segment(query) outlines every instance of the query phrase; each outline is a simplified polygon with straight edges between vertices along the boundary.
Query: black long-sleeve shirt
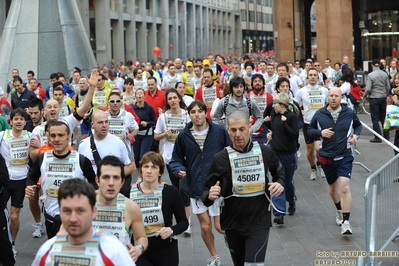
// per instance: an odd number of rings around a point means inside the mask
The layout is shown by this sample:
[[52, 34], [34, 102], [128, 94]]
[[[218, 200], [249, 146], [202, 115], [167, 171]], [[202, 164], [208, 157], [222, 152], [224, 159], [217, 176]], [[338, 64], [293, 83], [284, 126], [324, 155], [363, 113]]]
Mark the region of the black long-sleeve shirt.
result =
[[[284, 155], [293, 154], [297, 152], [297, 146], [299, 134], [299, 130], [298, 123], [299, 120], [297, 115], [288, 109], [284, 114], [278, 114], [273, 110], [271, 113], [271, 122], [267, 124], [268, 128], [273, 131], [272, 135], [271, 146], [275, 153], [280, 155]], [[282, 115], [286, 117], [286, 121], [282, 121], [281, 119]]]
[[[269, 228], [272, 226], [271, 221], [271, 212], [268, 207], [270, 203], [264, 194], [251, 197], [237, 197], [233, 196], [224, 200], [224, 206], [221, 212], [221, 226], [223, 230], [234, 230], [236, 229], [243, 230], [265, 228]], [[202, 200], [206, 206], [211, 206], [214, 202], [208, 198], [210, 188], [215, 185], [217, 181], [220, 181], [221, 192], [220, 196], [225, 197], [232, 195], [232, 189], [233, 185], [231, 168], [227, 150], [225, 149], [216, 154], [207, 174], [207, 178], [204, 184]], [[280, 164], [277, 156], [269, 146], [260, 145], [262, 154], [266, 181], [265, 192], [270, 199], [270, 195], [267, 183], [272, 182], [277, 182], [285, 187], [285, 172], [283, 166]], [[251, 151], [253, 147], [251, 140], [243, 150]], [[267, 173], [270, 171], [273, 181], [268, 180]]]
[[[162, 193], [162, 211], [164, 222], [164, 227], [170, 227], [173, 231], [173, 235], [178, 235], [184, 232], [188, 227], [188, 221], [186, 216], [184, 207], [183, 202], [179, 193], [177, 189], [173, 186], [165, 184]], [[160, 237], [148, 237], [148, 248], [145, 252], [145, 256], [156, 256], [160, 248], [170, 245], [170, 238], [164, 240]], [[177, 224], [173, 225], [173, 215], [175, 218]], [[141, 192], [140, 184], [139, 182], [138, 188]]]
[[7, 170], [6, 170], [7, 168], [4, 157], [0, 154], [0, 169], [4, 169], [1, 171], [0, 172], [0, 209], [3, 210], [6, 204], [4, 201], [4, 193], [3, 188], [9, 186], [9, 174]]

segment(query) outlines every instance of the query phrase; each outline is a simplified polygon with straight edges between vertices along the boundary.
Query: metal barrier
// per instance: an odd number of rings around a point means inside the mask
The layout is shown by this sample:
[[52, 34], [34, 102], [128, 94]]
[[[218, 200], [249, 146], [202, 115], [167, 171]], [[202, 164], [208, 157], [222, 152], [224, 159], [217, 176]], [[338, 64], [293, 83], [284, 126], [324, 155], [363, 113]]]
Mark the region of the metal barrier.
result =
[[380, 256], [373, 256], [378, 254], [374, 251], [385, 251], [391, 242], [395, 240], [399, 235], [399, 184], [398, 180], [399, 174], [399, 155], [397, 155], [369, 177], [368, 178], [365, 185], [365, 201], [366, 251], [367, 256], [358, 258], [358, 265], [367, 265], [371, 266], [376, 265]]

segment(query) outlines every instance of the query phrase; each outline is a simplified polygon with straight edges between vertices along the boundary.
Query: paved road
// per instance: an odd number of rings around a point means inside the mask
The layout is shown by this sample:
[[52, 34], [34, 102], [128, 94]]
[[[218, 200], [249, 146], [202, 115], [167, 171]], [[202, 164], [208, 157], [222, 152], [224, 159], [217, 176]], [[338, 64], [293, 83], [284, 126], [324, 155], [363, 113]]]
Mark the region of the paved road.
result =
[[[354, 166], [351, 183], [353, 203], [350, 221], [354, 234], [350, 236], [341, 236], [339, 227], [335, 225], [335, 208], [328, 194], [328, 186], [324, 178], [314, 181], [309, 180], [310, 170], [305, 155], [305, 144], [301, 135], [301, 149], [302, 155], [299, 159], [299, 165], [294, 177], [297, 191], [297, 213], [293, 216], [286, 216], [284, 226], [275, 226], [271, 230], [265, 265], [293, 265], [297, 266], [306, 265], [314, 265], [318, 255], [323, 254], [318, 252], [331, 252], [364, 250], [365, 245], [364, 192], [364, 185], [367, 178], [370, 174], [360, 166]], [[199, 224], [196, 217], [192, 217], [192, 237], [179, 236], [180, 265], [187, 266], [201, 266], [206, 265], [206, 259], [210, 256], [200, 236]], [[21, 266], [30, 265], [38, 248], [45, 241], [45, 236], [39, 239], [31, 238], [33, 220], [26, 200], [21, 215], [21, 228], [16, 243], [19, 253], [16, 264]], [[373, 137], [366, 129], [362, 134], [357, 146], [362, 155], [356, 156], [356, 160], [365, 164], [374, 172], [393, 156], [392, 148], [385, 144], [370, 144], [368, 140]], [[223, 237], [214, 230], [217, 250], [224, 266], [233, 265], [228, 250], [225, 245]], [[383, 259], [383, 265], [399, 265], [399, 258]], [[371, 125], [369, 116], [359, 115], [360, 119], [367, 124]], [[399, 250], [399, 240], [395, 244], [391, 244], [387, 250]], [[357, 263], [356, 258], [348, 258], [353, 260], [347, 263]]]

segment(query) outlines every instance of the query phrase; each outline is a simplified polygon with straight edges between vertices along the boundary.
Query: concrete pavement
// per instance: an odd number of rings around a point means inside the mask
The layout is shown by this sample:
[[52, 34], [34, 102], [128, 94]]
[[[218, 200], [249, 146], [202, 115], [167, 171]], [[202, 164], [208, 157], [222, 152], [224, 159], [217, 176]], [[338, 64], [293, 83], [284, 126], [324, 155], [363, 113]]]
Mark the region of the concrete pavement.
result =
[[[335, 253], [343, 251], [361, 251], [365, 249], [364, 186], [366, 179], [371, 174], [358, 165], [354, 165], [352, 174], [351, 187], [353, 203], [350, 220], [353, 231], [353, 236], [341, 236], [340, 227], [335, 224], [335, 207], [328, 193], [328, 186], [325, 178], [314, 181], [309, 180], [310, 168], [306, 159], [306, 149], [301, 135], [301, 155], [296, 173], [294, 178], [296, 187], [297, 203], [297, 210], [294, 216], [285, 216], [285, 224], [281, 226], [275, 226], [271, 229], [265, 265], [293, 265], [297, 266], [306, 265], [315, 265], [317, 259], [324, 259], [325, 264]], [[33, 219], [29, 209], [27, 200], [25, 200], [24, 208], [21, 212], [21, 227], [16, 243], [18, 254], [16, 265], [29, 265], [33, 259], [37, 250], [45, 240], [45, 234], [42, 238], [36, 239], [31, 238]], [[198, 220], [192, 216], [192, 237], [179, 236], [180, 265], [189, 266], [205, 266], [209, 254], [201, 238]], [[372, 136], [368, 131], [364, 129], [356, 147], [362, 154], [356, 156], [355, 160], [363, 163], [374, 172], [393, 156], [393, 151], [387, 144], [368, 143]], [[223, 237], [214, 230], [217, 251], [221, 258], [222, 265], [233, 265], [228, 250], [225, 245]], [[382, 265], [399, 265], [399, 257], [382, 259]], [[341, 263], [348, 263], [345, 265], [356, 265], [357, 257], [342, 258]], [[371, 124], [369, 115], [360, 114], [360, 119], [367, 124]], [[399, 251], [399, 244], [397, 240], [396, 243], [390, 245], [388, 250]], [[395, 133], [391, 132], [391, 142]]]

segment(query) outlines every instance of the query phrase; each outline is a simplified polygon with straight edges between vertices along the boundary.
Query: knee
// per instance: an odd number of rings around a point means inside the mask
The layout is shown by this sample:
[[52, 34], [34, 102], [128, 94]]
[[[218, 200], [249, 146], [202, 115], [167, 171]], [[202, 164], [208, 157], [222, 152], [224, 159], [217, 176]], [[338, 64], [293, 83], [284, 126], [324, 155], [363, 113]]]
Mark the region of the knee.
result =
[[344, 194], [350, 194], [350, 185], [343, 185], [341, 188], [341, 193]]
[[330, 194], [333, 194], [338, 192], [337, 186], [331, 186], [330, 184], [329, 188]]
[[12, 212], [10, 215], [10, 220], [13, 224], [14, 223], [19, 221], [19, 213], [17, 212]]
[[212, 228], [211, 224], [204, 222], [202, 222], [200, 226], [201, 227], [201, 231], [205, 233], [210, 233], [212, 232]]
[[314, 152], [315, 150], [313, 146], [312, 148], [308, 148], [307, 151], [307, 156], [313, 156], [314, 154]]

